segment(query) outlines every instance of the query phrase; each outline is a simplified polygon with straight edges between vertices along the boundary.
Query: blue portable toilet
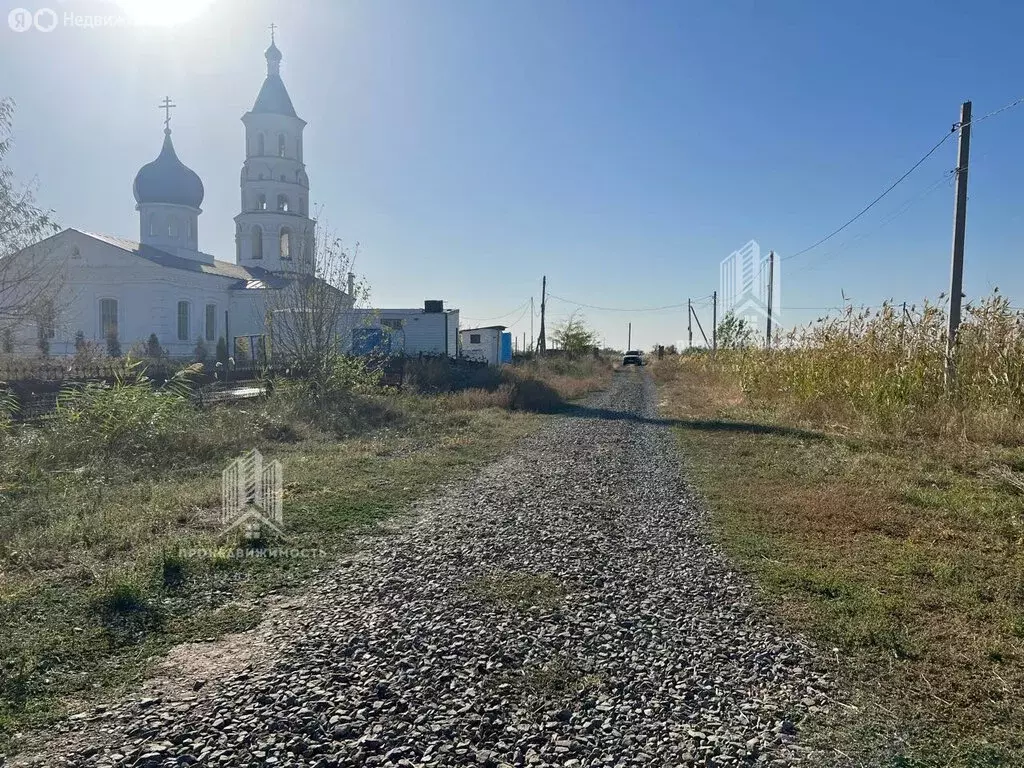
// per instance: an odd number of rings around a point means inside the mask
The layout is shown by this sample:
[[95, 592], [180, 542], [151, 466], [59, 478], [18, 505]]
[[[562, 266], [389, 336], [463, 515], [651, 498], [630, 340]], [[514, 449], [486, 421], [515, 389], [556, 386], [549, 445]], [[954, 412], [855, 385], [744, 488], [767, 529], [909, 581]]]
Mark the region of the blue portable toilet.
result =
[[512, 344], [512, 337], [511, 332], [502, 332], [501, 336], [500, 353], [500, 363], [502, 364], [511, 362], [513, 357]]

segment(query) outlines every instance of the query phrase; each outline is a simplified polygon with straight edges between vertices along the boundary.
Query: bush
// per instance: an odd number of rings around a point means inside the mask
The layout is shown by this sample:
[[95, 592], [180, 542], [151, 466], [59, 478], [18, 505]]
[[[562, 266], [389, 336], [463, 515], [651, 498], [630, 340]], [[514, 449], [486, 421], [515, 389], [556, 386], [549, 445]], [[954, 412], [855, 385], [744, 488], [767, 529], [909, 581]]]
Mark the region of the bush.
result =
[[194, 356], [196, 361], [203, 364], [207, 361], [209, 353], [204, 340], [201, 336], [196, 338], [196, 345], [194, 349]]
[[504, 382], [499, 368], [454, 361], [446, 357], [409, 358], [405, 364], [405, 384], [413, 391], [424, 394], [433, 394], [455, 392], [471, 389], [496, 390]]
[[120, 342], [118, 338], [116, 330], [112, 330], [107, 333], [106, 338], [107, 354], [112, 357], [120, 357], [122, 353]]
[[54, 457], [71, 462], [97, 460], [118, 456], [135, 461], [165, 459], [177, 455], [188, 456], [196, 444], [195, 436], [199, 425], [198, 415], [188, 401], [189, 389], [186, 378], [193, 370], [188, 368], [181, 372], [161, 390], [155, 390], [138, 363], [129, 360], [113, 384], [90, 384], [77, 389], [66, 389], [59, 395], [56, 412], [45, 428]]
[[509, 409], [541, 413], [552, 413], [563, 407], [565, 403], [560, 395], [552, 386], [538, 379], [515, 377], [510, 389], [509, 404]]
[[147, 340], [145, 350], [146, 356], [152, 359], [157, 360], [161, 359], [164, 355], [164, 351], [155, 333], [151, 333]]

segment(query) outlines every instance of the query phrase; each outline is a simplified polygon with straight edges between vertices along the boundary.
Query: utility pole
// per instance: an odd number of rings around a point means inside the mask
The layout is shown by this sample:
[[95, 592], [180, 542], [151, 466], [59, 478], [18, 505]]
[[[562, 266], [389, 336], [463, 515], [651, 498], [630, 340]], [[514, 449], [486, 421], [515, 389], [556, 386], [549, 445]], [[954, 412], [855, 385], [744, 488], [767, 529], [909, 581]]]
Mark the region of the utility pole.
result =
[[626, 350], [629, 351], [631, 348], [631, 321], [628, 324], [628, 330]]
[[531, 347], [530, 351], [533, 352], [534, 338], [534, 299], [531, 295], [530, 302], [530, 341]]
[[956, 376], [955, 359], [955, 349], [961, 317], [961, 307], [963, 291], [963, 263], [965, 239], [971, 112], [971, 101], [962, 102], [959, 124], [958, 157], [956, 172], [956, 182], [950, 292], [950, 306], [949, 310], [945, 368], [945, 384], [947, 391], [952, 388]]
[[688, 298], [688, 349], [692, 349], [693, 345], [692, 322], [692, 311], [691, 300]]
[[772, 342], [772, 309], [773, 291], [774, 251], [772, 250], [769, 255], [768, 292], [767, 293], [767, 315], [766, 338], [766, 349], [770, 349]]
[[542, 281], [542, 299], [541, 304], [540, 327], [538, 346], [538, 353], [544, 353], [546, 350], [545, 327], [546, 295], [546, 276], [543, 276]]
[[712, 293], [713, 307], [712, 340], [712, 355], [714, 356], [717, 350], [717, 289]]

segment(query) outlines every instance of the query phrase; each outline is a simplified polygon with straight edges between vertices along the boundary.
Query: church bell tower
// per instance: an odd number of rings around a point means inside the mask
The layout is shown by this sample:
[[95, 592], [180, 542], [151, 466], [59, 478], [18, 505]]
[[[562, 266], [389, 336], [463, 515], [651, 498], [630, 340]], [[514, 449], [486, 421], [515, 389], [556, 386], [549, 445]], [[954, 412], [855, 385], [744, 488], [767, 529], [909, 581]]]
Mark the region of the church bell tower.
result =
[[242, 117], [245, 133], [246, 151], [241, 173], [241, 211], [236, 217], [236, 262], [242, 266], [263, 268], [275, 272], [312, 273], [316, 222], [309, 215], [309, 184], [303, 161], [302, 133], [306, 122], [297, 116], [280, 74], [281, 53], [274, 42], [275, 25], [271, 25], [271, 44], [265, 53], [267, 74], [252, 109]]

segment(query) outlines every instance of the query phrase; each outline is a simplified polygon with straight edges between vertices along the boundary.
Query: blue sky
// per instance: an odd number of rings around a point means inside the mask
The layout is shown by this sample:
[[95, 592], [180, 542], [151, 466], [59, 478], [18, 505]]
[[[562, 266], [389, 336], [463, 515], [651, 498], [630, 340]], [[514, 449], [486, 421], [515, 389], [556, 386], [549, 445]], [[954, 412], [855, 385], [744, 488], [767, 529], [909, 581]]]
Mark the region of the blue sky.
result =
[[[88, 29], [60, 26], [50, 33], [0, 31], [0, 94], [16, 99], [14, 170], [38, 184], [38, 196], [64, 224], [134, 238], [139, 233], [130, 184], [137, 169], [157, 155], [162, 135], [158, 102], [168, 93], [176, 102], [172, 125], [178, 156], [200, 174], [206, 187], [199, 246], [230, 261], [243, 150], [241, 116], [252, 104], [264, 75], [269, 22], [277, 23], [283, 77], [306, 128], [305, 151], [313, 204], [346, 241], [362, 243], [357, 270], [368, 277], [378, 306], [415, 306], [432, 297], [462, 310], [465, 321], [512, 322], [517, 336], [529, 331], [529, 315], [515, 309], [539, 294], [542, 274], [556, 296], [605, 307], [656, 307], [705, 296], [717, 287], [719, 261], [751, 239], [784, 258], [819, 239], [856, 213], [949, 131], [963, 100], [972, 99], [976, 118], [1024, 95], [1023, 8], [1009, 4], [940, 2], [862, 3], [615, 0], [358, 0], [216, 0], [193, 20], [173, 27]], [[948, 286], [953, 192], [941, 179], [955, 164], [956, 141], [950, 140], [874, 210], [826, 245], [781, 264], [782, 307], [834, 307], [845, 295], [865, 304], [935, 297]], [[1024, 226], [1024, 105], [974, 126], [964, 289], [972, 298], [998, 287], [1024, 305], [1021, 243]], [[626, 324], [632, 321], [634, 347], [685, 338], [686, 311], [612, 312], [585, 309], [584, 316], [612, 346], [625, 346]], [[120, 13], [115, 3], [85, 0], [49, 0], [60, 14]], [[37, 10], [36, 0], [0, 0], [1, 20], [15, 6]], [[549, 324], [566, 317], [573, 305], [552, 299]], [[790, 309], [787, 322], [814, 319], [817, 309]]]

